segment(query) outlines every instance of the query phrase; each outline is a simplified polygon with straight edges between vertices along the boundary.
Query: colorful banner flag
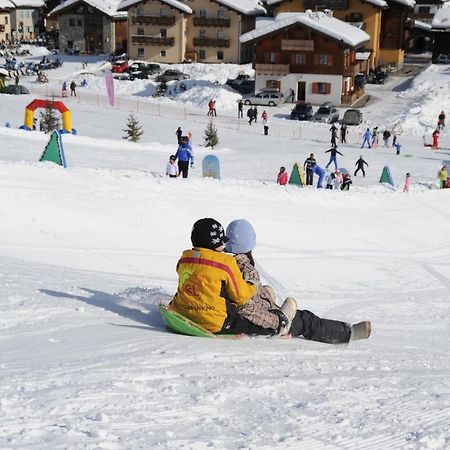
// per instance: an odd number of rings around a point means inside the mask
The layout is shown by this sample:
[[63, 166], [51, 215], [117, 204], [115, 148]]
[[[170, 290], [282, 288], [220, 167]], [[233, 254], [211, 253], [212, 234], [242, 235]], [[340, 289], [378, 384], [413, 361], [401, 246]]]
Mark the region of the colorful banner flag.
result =
[[106, 70], [105, 72], [105, 76], [106, 88], [109, 100], [110, 105], [114, 107], [114, 81], [111, 70]]

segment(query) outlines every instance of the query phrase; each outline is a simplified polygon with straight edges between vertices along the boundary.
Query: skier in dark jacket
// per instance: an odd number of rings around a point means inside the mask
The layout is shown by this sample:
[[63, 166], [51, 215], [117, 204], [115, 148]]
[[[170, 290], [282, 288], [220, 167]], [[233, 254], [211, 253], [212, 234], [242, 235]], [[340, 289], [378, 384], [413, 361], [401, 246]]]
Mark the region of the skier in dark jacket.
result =
[[368, 168], [368, 163], [364, 160], [362, 154], [355, 164], [356, 167], [357, 165], [357, 168], [354, 173], [354, 176], [357, 176], [358, 171], [361, 170], [363, 174], [363, 177], [365, 177], [364, 163]]
[[191, 142], [187, 136], [183, 136], [181, 144], [178, 147], [177, 151], [175, 155], [175, 159], [178, 159], [178, 163], [179, 171], [183, 178], [188, 178], [189, 163], [190, 161], [193, 168], [194, 160]]
[[333, 161], [335, 165], [335, 170], [339, 169], [338, 168], [336, 156], [339, 154], [342, 156], [344, 155], [338, 151], [336, 146], [333, 146], [333, 147], [325, 152], [326, 153], [330, 152], [330, 159], [327, 165], [326, 164], [326, 169], [330, 166]]
[[179, 146], [182, 142], [182, 131], [181, 127], [178, 127], [177, 131], [176, 129], [176, 133], [178, 144]]
[[311, 153], [309, 158], [306, 159], [303, 166], [304, 170], [306, 170], [306, 185], [313, 185], [313, 181], [314, 169], [316, 165], [316, 160], [313, 153]]
[[247, 116], [249, 119], [249, 124], [251, 125], [254, 120], [256, 120], [254, 115], [254, 111], [253, 108], [250, 107], [247, 112]]
[[346, 143], [347, 129], [347, 128], [346, 124], [342, 124], [340, 128], [340, 142], [342, 143]]
[[330, 127], [329, 131], [331, 132], [331, 145], [334, 147], [338, 146], [337, 145], [336, 139], [337, 137], [337, 128], [334, 124]]

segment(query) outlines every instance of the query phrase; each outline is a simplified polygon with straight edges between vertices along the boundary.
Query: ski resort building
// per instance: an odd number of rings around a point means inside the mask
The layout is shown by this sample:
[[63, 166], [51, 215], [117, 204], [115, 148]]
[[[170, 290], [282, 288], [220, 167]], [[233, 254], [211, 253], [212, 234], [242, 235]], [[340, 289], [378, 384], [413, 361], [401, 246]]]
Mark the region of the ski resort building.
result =
[[10, 12], [15, 6], [8, 0], [0, 0], [0, 42], [8, 42], [11, 37], [11, 17]]

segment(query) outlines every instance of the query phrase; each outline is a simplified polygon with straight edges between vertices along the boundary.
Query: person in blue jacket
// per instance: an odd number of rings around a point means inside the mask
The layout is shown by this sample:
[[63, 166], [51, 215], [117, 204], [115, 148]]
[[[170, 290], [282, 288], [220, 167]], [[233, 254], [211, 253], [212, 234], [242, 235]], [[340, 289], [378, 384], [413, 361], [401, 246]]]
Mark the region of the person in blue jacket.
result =
[[182, 174], [183, 179], [188, 177], [189, 161], [192, 168], [193, 167], [194, 161], [192, 146], [191, 142], [187, 136], [183, 136], [181, 139], [181, 143], [178, 147], [175, 157], [178, 161], [179, 174]]
[[369, 148], [371, 148], [371, 141], [373, 136], [369, 128], [367, 128], [367, 129], [363, 136], [363, 142], [361, 146], [361, 148], [363, 148], [365, 143], [367, 143]]

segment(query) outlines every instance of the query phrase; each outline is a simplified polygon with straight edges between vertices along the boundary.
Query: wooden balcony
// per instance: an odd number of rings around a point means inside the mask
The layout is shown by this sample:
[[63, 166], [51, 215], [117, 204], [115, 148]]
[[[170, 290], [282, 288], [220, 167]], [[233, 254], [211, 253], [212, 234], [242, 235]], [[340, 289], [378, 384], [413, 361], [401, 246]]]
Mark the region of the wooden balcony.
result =
[[194, 25], [194, 26], [209, 27], [230, 27], [230, 18], [210, 18], [194, 17], [193, 21]]
[[194, 38], [193, 42], [194, 46], [201, 47], [226, 47], [226, 48], [230, 47], [230, 41], [228, 38], [224, 39], [201, 38], [200, 38]]
[[132, 24], [156, 25], [171, 26], [175, 24], [176, 20], [175, 16], [160, 16], [140, 15], [132, 16]]
[[160, 46], [173, 47], [175, 44], [175, 38], [171, 37], [157, 37], [145, 35], [132, 35], [132, 44], [140, 44], [147, 45]]
[[344, 77], [353, 77], [357, 75], [361, 70], [360, 64], [358, 63], [348, 66], [344, 67], [343, 74]]
[[348, 93], [341, 95], [341, 104], [346, 105], [353, 105], [357, 100], [365, 95], [365, 92], [363, 87], [360, 89], [348, 92]]
[[267, 74], [268, 75], [285, 75], [290, 73], [290, 65], [288, 64], [257, 64], [259, 63], [255, 64], [255, 68], [256, 74], [261, 75]]

